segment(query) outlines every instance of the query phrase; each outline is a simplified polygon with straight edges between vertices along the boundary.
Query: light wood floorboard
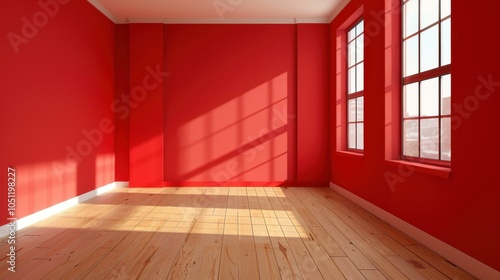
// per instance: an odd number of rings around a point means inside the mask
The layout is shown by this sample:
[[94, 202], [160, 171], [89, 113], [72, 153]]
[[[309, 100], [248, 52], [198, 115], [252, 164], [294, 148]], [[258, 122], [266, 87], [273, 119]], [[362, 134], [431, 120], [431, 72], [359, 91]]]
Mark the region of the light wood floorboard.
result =
[[17, 232], [16, 273], [8, 271], [6, 238], [0, 239], [0, 279], [192, 279], [196, 280], [205, 279], [329, 279], [477, 279], [471, 275], [329, 188], [239, 187], [186, 187], [182, 188], [140, 188], [118, 189], [94, 198]]

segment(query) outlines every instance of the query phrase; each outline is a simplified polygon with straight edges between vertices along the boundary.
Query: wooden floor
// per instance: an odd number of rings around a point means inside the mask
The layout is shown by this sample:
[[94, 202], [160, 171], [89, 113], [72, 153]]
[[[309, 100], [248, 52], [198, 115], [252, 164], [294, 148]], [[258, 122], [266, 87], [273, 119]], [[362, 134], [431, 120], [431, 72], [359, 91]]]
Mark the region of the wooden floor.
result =
[[201, 188], [186, 188], [118, 189], [90, 200], [23, 230], [17, 232], [17, 273], [7, 271], [6, 255], [7, 249], [6, 238], [0, 239], [0, 279], [223, 279], [454, 279], [477, 279], [328, 188], [242, 188]]

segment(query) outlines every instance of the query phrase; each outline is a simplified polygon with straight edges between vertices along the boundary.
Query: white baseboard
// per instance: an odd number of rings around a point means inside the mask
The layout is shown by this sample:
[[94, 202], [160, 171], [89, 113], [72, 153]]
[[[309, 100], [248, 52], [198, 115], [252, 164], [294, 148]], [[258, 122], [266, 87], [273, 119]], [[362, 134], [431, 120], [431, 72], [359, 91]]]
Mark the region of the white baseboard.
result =
[[[89, 199], [94, 197], [105, 193], [113, 189], [118, 188], [123, 188], [129, 186], [129, 182], [114, 182], [81, 195], [67, 200], [22, 218], [18, 219], [16, 222], [17, 230], [25, 228], [33, 224], [49, 217], [67, 209], [71, 207], [79, 204]], [[8, 235], [9, 233], [8, 225], [4, 225], [0, 227], [0, 238]]]
[[453, 247], [440, 240], [390, 213], [333, 183], [330, 183], [330, 188], [357, 204], [386, 222], [442, 256], [451, 262], [462, 268], [475, 276], [485, 280], [490, 279], [500, 279], [500, 272]]

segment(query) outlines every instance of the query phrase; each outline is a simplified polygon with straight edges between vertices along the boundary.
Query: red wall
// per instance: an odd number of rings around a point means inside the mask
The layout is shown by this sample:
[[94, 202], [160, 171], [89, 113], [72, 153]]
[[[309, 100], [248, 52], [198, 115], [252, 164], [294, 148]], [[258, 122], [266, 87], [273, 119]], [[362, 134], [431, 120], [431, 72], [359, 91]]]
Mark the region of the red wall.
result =
[[129, 133], [130, 141], [130, 186], [163, 186], [164, 144], [164, 124], [163, 115], [164, 85], [168, 76], [164, 73], [163, 56], [163, 24], [132, 24], [129, 29], [130, 51], [130, 89], [129, 93], [130, 121]]
[[172, 78], [166, 83], [165, 103], [165, 181], [169, 184], [231, 184], [235, 185], [280, 183], [286, 181], [294, 181], [296, 174], [296, 119], [287, 115], [296, 115], [296, 29], [294, 25], [165, 25], [165, 65]]
[[[464, 112], [454, 109], [456, 129], [452, 131], [453, 158], [450, 178], [443, 178], [406, 169], [401, 166], [388, 166], [385, 161], [391, 153], [391, 145], [386, 145], [392, 137], [385, 138], [386, 129], [392, 124], [386, 122], [386, 113], [392, 113], [391, 104], [385, 104], [387, 94], [399, 89], [398, 83], [391, 83], [391, 75], [398, 75], [399, 67], [386, 67], [386, 63], [392, 63], [388, 51], [395, 46], [399, 48], [399, 40], [387, 41], [385, 31], [392, 32], [389, 28], [384, 30], [384, 21], [379, 19], [385, 8], [384, 0], [370, 1], [352, 0], [331, 24], [332, 90], [332, 124], [337, 122], [335, 71], [336, 60], [335, 51], [338, 46], [335, 42], [337, 29], [364, 3], [363, 16], [365, 20], [365, 35], [369, 40], [365, 47], [365, 157], [351, 157], [335, 151], [337, 134], [336, 130], [332, 130], [330, 179], [334, 183], [367, 200], [495, 269], [500, 270], [500, 260], [494, 248], [500, 248], [500, 226], [493, 218], [500, 210], [500, 191], [496, 166], [486, 163], [500, 157], [500, 151], [494, 148], [498, 140], [494, 129], [497, 118], [495, 111], [499, 104], [500, 78], [498, 50], [491, 36], [495, 31], [491, 19], [495, 18], [498, 5], [495, 1], [474, 5], [461, 1], [452, 1], [452, 104], [465, 107]], [[496, 84], [486, 87], [482, 81], [491, 78]], [[396, 180], [387, 182], [387, 176]]]
[[127, 102], [130, 98], [129, 92], [130, 90], [130, 58], [129, 25], [119, 24], [115, 27], [116, 31], [115, 44], [115, 100], [112, 106], [115, 116], [115, 123], [116, 127], [115, 134], [115, 159], [116, 157], [115, 171], [116, 181], [130, 181], [130, 108]]
[[[0, 5], [1, 16], [0, 31], [2, 38], [0, 42], [0, 101], [3, 105], [0, 114], [0, 180], [2, 184], [0, 195], [0, 224], [5, 224], [7, 216], [6, 202], [7, 166], [15, 167], [17, 180], [16, 203], [17, 219], [25, 216], [114, 181], [114, 114], [110, 108], [114, 95], [114, 24], [86, 1], [71, 1], [63, 5], [52, 6], [44, 10], [36, 0], [28, 1], [2, 1]], [[11, 45], [10, 38], [16, 43]]]
[[298, 78], [297, 83], [297, 91], [298, 95], [297, 104], [298, 125], [297, 142], [298, 151], [297, 170], [298, 181], [300, 185], [310, 185], [325, 186], [324, 182], [328, 181], [329, 171], [329, 122], [329, 96], [322, 93], [329, 91], [329, 64], [329, 33], [330, 29], [328, 25], [308, 24], [301, 24], [297, 26], [297, 44], [298, 48], [297, 65]]
[[[162, 83], [164, 92], [163, 99], [147, 99], [139, 104], [137, 115], [131, 110], [130, 129], [131, 157], [130, 168], [131, 186], [160, 185], [159, 176], [163, 176], [165, 185], [291, 185], [302, 184], [318, 186], [325, 186], [328, 180], [328, 143], [327, 139], [328, 113], [328, 24], [307, 25], [164, 25], [162, 34], [158, 33], [162, 25], [131, 25], [130, 38], [131, 88], [134, 75], [139, 83], [145, 66], [163, 58], [163, 71], [169, 74]], [[144, 150], [133, 150], [142, 143]], [[297, 99], [303, 100], [304, 104], [298, 107]], [[163, 149], [162, 160], [157, 156]], [[164, 170], [158, 170], [164, 164]]]

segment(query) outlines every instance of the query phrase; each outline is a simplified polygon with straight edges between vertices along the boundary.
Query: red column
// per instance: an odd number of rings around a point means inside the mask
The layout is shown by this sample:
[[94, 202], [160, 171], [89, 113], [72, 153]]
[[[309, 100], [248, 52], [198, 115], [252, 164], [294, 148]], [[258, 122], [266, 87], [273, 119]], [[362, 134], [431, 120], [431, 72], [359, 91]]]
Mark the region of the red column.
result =
[[163, 24], [130, 24], [130, 89], [128, 102], [130, 111], [130, 187], [158, 187], [163, 186], [164, 174], [164, 109], [163, 105], [164, 91], [164, 84], [169, 75], [164, 70], [163, 47]]
[[325, 24], [298, 24], [297, 29], [297, 65], [297, 112], [298, 116], [297, 125], [297, 181], [298, 185], [315, 186], [326, 186], [328, 179], [329, 131], [329, 62], [329, 26]]

